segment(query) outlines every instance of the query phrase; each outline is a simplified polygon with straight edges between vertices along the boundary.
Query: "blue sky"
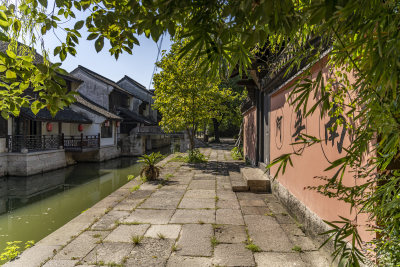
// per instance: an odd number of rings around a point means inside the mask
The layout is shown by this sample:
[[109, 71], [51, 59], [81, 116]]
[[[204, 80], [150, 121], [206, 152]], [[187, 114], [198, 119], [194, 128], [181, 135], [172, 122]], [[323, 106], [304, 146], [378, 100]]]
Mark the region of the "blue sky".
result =
[[[86, 67], [112, 80], [117, 81], [125, 75], [129, 76], [143, 85], [148, 88], [155, 64], [158, 52], [157, 45], [152, 39], [148, 39], [143, 35], [137, 37], [141, 46], [135, 46], [132, 55], [125, 52], [117, 60], [107, 51], [110, 47], [108, 40], [105, 40], [105, 44], [103, 50], [97, 54], [94, 47], [94, 40], [90, 41], [86, 40], [88, 34], [83, 27], [81, 32], [82, 36], [80, 43], [76, 48], [78, 54], [74, 57], [69, 54], [62, 66], [66, 71], [71, 71], [79, 65]], [[59, 58], [53, 56], [54, 48], [61, 43], [52, 32], [48, 32], [44, 37], [45, 48], [49, 53], [51, 62], [60, 62]], [[161, 50], [169, 50], [171, 43], [169, 35], [165, 35], [163, 39]], [[85, 18], [84, 13], [76, 12], [77, 20], [63, 26], [73, 28], [74, 23], [79, 20]], [[61, 40], [65, 40], [65, 34], [60, 30], [55, 31]]]
[[[77, 54], [74, 58], [70, 54], [62, 64], [63, 68], [68, 71], [71, 71], [79, 65], [86, 67], [112, 80], [117, 81], [125, 75], [129, 76], [143, 85], [148, 88], [153, 71], [158, 53], [157, 45], [152, 39], [148, 39], [144, 36], [139, 36], [140, 46], [135, 46], [132, 55], [125, 52], [117, 60], [108, 52], [109, 46], [110, 48], [108, 41], [105, 41], [105, 46], [101, 52], [97, 53], [95, 50], [93, 41], [87, 41], [85, 36], [83, 36], [77, 49]], [[53, 57], [53, 51], [60, 41], [53, 35], [49, 35], [45, 37], [45, 46], [49, 53], [52, 62], [60, 62], [59, 57]], [[161, 50], [168, 50], [171, 44], [169, 37], [164, 36]]]

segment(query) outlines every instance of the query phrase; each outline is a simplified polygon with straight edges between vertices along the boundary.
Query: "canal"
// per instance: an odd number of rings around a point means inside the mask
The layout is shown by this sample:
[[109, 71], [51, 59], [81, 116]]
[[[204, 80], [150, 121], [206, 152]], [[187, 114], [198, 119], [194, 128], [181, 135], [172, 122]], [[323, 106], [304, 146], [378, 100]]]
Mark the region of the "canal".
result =
[[141, 164], [137, 162], [137, 158], [126, 158], [122, 157], [101, 163], [82, 163], [62, 169], [28, 177], [0, 177], [0, 254], [8, 241], [24, 241], [33, 240], [37, 242], [104, 198], [128, 182], [127, 175], [139, 175]]

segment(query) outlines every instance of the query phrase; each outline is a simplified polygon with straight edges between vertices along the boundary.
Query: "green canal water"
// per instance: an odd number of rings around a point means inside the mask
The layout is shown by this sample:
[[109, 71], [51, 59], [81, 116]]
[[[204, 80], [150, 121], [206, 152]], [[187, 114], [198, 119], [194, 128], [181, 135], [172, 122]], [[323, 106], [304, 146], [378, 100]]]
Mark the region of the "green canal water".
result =
[[141, 165], [136, 158], [119, 158], [102, 163], [82, 163], [62, 169], [28, 177], [6, 177], [0, 178], [0, 253], [4, 249], [7, 241], [24, 241], [33, 240], [37, 242], [60, 227], [122, 186], [127, 183], [127, 175], [139, 175]]

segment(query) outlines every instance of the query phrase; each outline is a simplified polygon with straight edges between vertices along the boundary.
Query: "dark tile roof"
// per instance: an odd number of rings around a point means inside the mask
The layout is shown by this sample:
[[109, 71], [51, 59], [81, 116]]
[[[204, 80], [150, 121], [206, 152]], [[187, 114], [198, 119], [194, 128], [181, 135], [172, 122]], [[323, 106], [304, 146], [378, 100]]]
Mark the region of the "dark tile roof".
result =
[[[132, 78], [126, 75], [124, 77], [120, 79], [117, 83], [119, 84], [121, 81], [126, 80], [135, 85], [142, 91], [148, 94], [153, 96], [154, 94], [154, 89], [153, 92], [151, 90], [147, 90], [145, 86], [141, 84]], [[133, 92], [129, 91], [132, 93], [135, 93]]]
[[107, 118], [107, 119], [114, 120], [121, 120], [123, 119], [119, 116], [107, 110], [95, 103], [91, 101], [82, 95], [76, 95], [75, 97], [77, 101], [74, 104], [82, 107], [88, 110]]
[[119, 107], [118, 110], [120, 111], [119, 115], [124, 118], [124, 122], [138, 122], [143, 123], [147, 125], [157, 125], [157, 123], [139, 114], [137, 114], [125, 108]]
[[35, 116], [33, 113], [30, 108], [21, 108], [20, 115], [29, 119], [39, 121], [50, 121], [57, 122], [76, 123], [89, 124], [93, 122], [81, 114], [78, 113], [74, 111], [68, 107], [67, 107], [62, 110], [58, 111], [54, 118], [52, 117], [48, 109], [44, 109], [40, 110]]
[[77, 65], [79, 66], [74, 70], [71, 73], [75, 72], [77, 69], [81, 69], [82, 70], [86, 73], [99, 80], [111, 86], [112, 86], [118, 91], [122, 92], [131, 96], [135, 96], [132, 93], [125, 89], [119, 86], [118, 84], [111, 80], [81, 65]]

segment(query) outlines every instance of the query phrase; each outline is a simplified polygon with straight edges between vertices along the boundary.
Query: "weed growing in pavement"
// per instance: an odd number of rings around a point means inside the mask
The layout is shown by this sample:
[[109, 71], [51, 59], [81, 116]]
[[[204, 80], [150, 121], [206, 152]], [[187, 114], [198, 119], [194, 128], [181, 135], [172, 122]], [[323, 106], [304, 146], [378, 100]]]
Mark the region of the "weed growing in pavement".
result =
[[134, 244], [135, 245], [139, 245], [143, 239], [143, 236], [135, 235], [136, 236], [132, 236], [132, 241]]
[[217, 246], [220, 242], [219, 242], [215, 236], [211, 237], [211, 243], [213, 247]]
[[132, 192], [136, 191], [140, 189], [140, 185], [137, 185], [133, 187], [130, 189], [130, 192]]
[[162, 233], [158, 233], [157, 235], [159, 238], [160, 239], [164, 240], [166, 238]]
[[292, 249], [293, 251], [301, 253], [302, 252], [303, 252], [302, 248], [299, 246], [295, 245]]

